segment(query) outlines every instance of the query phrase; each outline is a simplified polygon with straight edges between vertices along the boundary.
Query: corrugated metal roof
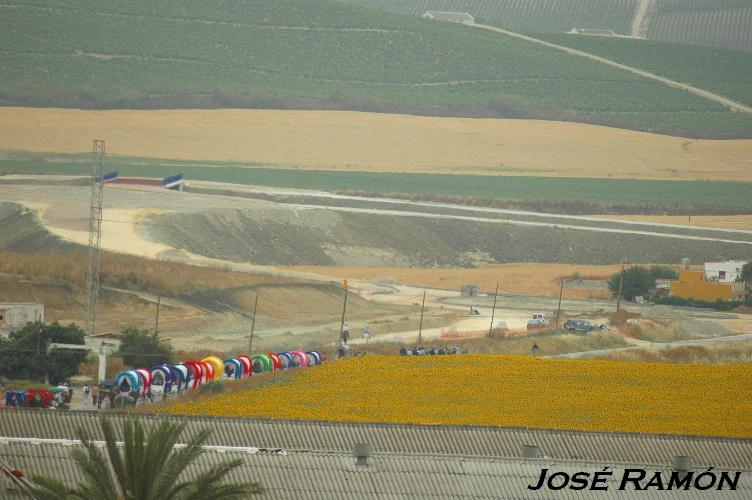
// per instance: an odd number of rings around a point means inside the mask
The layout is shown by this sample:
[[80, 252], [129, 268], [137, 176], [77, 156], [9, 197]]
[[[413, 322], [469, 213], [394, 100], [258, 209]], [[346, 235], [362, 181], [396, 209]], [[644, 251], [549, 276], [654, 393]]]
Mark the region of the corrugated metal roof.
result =
[[[698, 499], [723, 498], [752, 498], [752, 474], [746, 472], [742, 474], [737, 491], [621, 491], [617, 490], [624, 469], [615, 466], [606, 491], [528, 490], [527, 485], [536, 484], [542, 468], [573, 474], [580, 471], [593, 473], [602, 470], [602, 464], [585, 463], [571, 464], [547, 460], [522, 460], [475, 457], [454, 457], [377, 454], [371, 457], [369, 466], [357, 466], [353, 457], [345, 453], [291, 452], [286, 454], [260, 453], [250, 455], [246, 453], [207, 451], [186, 472], [186, 478], [192, 477], [199, 471], [226, 459], [241, 458], [245, 464], [231, 475], [231, 479], [243, 481], [261, 481], [266, 491], [258, 498], [356, 498], [360, 499], [381, 498], [441, 498], [512, 499], [574, 498], [613, 499], [638, 498], [647, 500], [669, 498]], [[52, 443], [37, 444], [0, 441], [0, 453], [7, 461], [33, 478], [37, 474], [50, 475], [73, 485], [83, 478], [70, 455], [71, 446]], [[650, 470], [671, 474], [668, 468], [652, 468]]]
[[[691, 455], [693, 465], [700, 467], [723, 467], [731, 469], [752, 469], [752, 440], [744, 439], [680, 436], [508, 428], [347, 423], [149, 415], [133, 415], [147, 423], [164, 419], [188, 422], [186, 434], [190, 435], [207, 426], [214, 430], [208, 444], [216, 445], [305, 450], [351, 452], [354, 442], [366, 442], [372, 444], [374, 451], [382, 453], [479, 456], [484, 457], [519, 457], [522, 444], [538, 445], [542, 457], [559, 460], [596, 462], [601, 463], [670, 464], [675, 455]], [[97, 415], [92, 412], [68, 412], [13, 409], [0, 411], [0, 436], [74, 439], [77, 427], [85, 428], [95, 439], [102, 439]], [[128, 416], [121, 414], [109, 414], [117, 426]]]

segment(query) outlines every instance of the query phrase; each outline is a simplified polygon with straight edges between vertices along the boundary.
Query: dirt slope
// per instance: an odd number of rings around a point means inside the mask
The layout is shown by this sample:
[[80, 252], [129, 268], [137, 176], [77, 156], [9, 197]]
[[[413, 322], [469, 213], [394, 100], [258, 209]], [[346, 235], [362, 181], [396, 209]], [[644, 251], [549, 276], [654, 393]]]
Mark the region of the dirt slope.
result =
[[40, 250], [50, 251], [55, 250], [59, 251], [69, 249], [72, 245], [51, 234], [41, 226], [33, 210], [14, 203], [4, 203], [0, 192], [0, 249], [26, 252]]
[[106, 139], [109, 154], [192, 160], [250, 162], [275, 165], [293, 165], [303, 168], [508, 175], [721, 180], [752, 182], [752, 140], [711, 141], [686, 139], [582, 124], [528, 120], [445, 118], [351, 112], [263, 110], [205, 110], [89, 111], [66, 109], [0, 108], [0, 150], [18, 150], [71, 153], [89, 151], [93, 137]]
[[522, 262], [554, 262], [570, 264], [611, 264], [625, 258], [631, 263], [678, 262], [685, 256], [696, 262], [718, 259], [747, 258], [751, 249], [749, 243], [687, 240], [652, 236], [648, 234], [599, 232], [562, 227], [556, 222], [547, 226], [534, 226], [401, 215], [397, 217], [386, 214], [349, 212], [314, 208], [270, 207], [263, 210], [218, 209], [200, 212], [173, 212], [150, 215], [143, 220], [142, 233], [150, 240], [211, 258], [266, 265], [314, 265], [360, 267], [472, 267], [483, 264]]

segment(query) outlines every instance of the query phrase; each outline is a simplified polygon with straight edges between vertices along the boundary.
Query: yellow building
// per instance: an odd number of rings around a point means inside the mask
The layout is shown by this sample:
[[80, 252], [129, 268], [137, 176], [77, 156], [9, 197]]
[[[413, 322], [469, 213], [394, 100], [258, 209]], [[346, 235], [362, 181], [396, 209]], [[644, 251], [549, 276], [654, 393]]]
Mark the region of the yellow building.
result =
[[679, 270], [679, 279], [671, 281], [669, 289], [671, 295], [682, 298], [714, 302], [718, 299], [728, 301], [743, 295], [743, 287], [733, 283], [726, 283], [706, 280], [705, 271], [699, 270]]

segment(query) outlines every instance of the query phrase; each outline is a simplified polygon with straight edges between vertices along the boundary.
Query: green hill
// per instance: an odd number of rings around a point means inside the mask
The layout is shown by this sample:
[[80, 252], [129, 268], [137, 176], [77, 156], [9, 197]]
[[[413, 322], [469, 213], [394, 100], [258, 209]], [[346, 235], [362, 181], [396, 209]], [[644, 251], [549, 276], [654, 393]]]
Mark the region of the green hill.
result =
[[[342, 0], [346, 2], [413, 16], [418, 16], [429, 10], [466, 12], [476, 17], [476, 21], [518, 30], [557, 33], [562, 33], [575, 28], [606, 29], [621, 35], [630, 35], [632, 23], [637, 12], [638, 0]], [[749, 0], [653, 0], [647, 10], [643, 36], [651, 40], [703, 45], [752, 51], [752, 5]]]
[[564, 32], [576, 28], [608, 29], [620, 34], [628, 35], [638, 0], [443, 0], [343, 0], [349, 3], [381, 9], [397, 13], [418, 16], [429, 10], [438, 11], [454, 11], [467, 12], [475, 17], [476, 21], [515, 29], [545, 32]]
[[597, 55], [678, 81], [711, 91], [748, 105], [752, 105], [752, 58], [749, 53], [742, 51], [629, 39], [585, 36], [576, 36], [564, 34], [534, 34], [535, 37]]
[[752, 3], [748, 0], [659, 0], [656, 10], [651, 16], [647, 32], [648, 38], [652, 40], [696, 44], [752, 51]]
[[526, 117], [583, 121], [697, 136], [744, 136], [752, 134], [752, 116], [727, 112], [721, 106], [691, 94], [607, 66], [502, 35], [462, 26], [417, 19], [325, 0], [221, 0], [209, 3], [189, 0], [178, 3], [162, 0], [130, 2], [103, 0], [94, 3], [75, 0], [54, 4], [0, 0], [0, 104], [105, 108], [212, 107], [331, 108], [443, 115]]

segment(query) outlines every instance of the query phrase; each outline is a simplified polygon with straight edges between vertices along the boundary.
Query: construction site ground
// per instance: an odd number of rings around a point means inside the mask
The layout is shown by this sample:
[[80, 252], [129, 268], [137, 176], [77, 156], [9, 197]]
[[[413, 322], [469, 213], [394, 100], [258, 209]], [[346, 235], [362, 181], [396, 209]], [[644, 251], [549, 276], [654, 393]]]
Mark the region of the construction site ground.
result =
[[[163, 299], [159, 328], [180, 350], [211, 348], [231, 351], [246, 348], [254, 293], [262, 291], [256, 330], [259, 349], [333, 345], [337, 341], [342, 310], [342, 280], [347, 279], [352, 287], [347, 316], [357, 346], [360, 327], [370, 325], [372, 341], [415, 342], [418, 336], [423, 289], [428, 288], [421, 336], [428, 342], [446, 343], [483, 335], [491, 326], [492, 291], [498, 281], [501, 288], [492, 326], [503, 325], [514, 334], [523, 335], [532, 313], [556, 311], [559, 278], [575, 277], [565, 288], [562, 309], [567, 317], [584, 316], [596, 323], [607, 322], [615, 307], [603, 281], [619, 267], [599, 262], [617, 262], [622, 236], [652, 256], [682, 251], [747, 255], [752, 244], [752, 232], [694, 228], [683, 225], [657, 225], [447, 205], [354, 199], [321, 193], [263, 190], [270, 199], [173, 191], [142, 187], [106, 187], [101, 248], [110, 252], [266, 276], [265, 284], [213, 288]], [[0, 247], [19, 252], [43, 252], [83, 248], [88, 242], [89, 187], [72, 185], [39, 185], [56, 179], [49, 178], [3, 185], [0, 207], [6, 231], [0, 238]], [[48, 320], [73, 321], [83, 318], [83, 292], [64, 283], [5, 276], [0, 300], [46, 302]], [[683, 324], [696, 338], [752, 333], [748, 315], [629, 304], [624, 307], [646, 321]], [[104, 288], [102, 327], [116, 331], [125, 326], [153, 327], [157, 296], [151, 292]], [[530, 263], [536, 247], [561, 246], [581, 263], [555, 264], [556, 256]], [[472, 283], [480, 286], [480, 297], [460, 298], [459, 285]], [[477, 306], [481, 314], [468, 316], [469, 306]], [[509, 234], [493, 233], [500, 227]]]

